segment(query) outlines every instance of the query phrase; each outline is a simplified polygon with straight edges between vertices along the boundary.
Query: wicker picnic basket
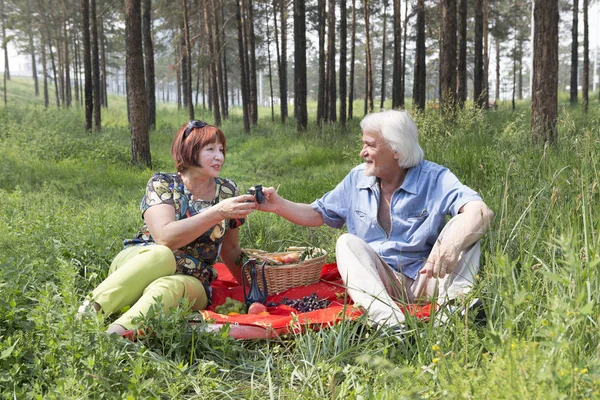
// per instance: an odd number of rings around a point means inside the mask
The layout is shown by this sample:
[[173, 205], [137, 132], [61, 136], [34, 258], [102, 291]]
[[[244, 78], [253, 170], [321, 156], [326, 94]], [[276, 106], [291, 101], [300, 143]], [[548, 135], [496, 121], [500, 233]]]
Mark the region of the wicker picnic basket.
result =
[[[257, 274], [259, 286], [263, 291], [262, 274], [262, 265], [266, 260], [265, 269], [265, 275], [269, 294], [274, 294], [293, 287], [309, 285], [319, 281], [322, 267], [324, 265], [327, 255], [325, 250], [318, 248], [296, 247], [289, 247], [283, 252], [270, 253], [262, 250], [252, 249], [242, 249], [243, 253], [249, 257], [256, 259]], [[318, 256], [291, 264], [284, 264], [273, 257], [277, 256], [281, 257], [294, 252], [302, 253], [307, 251], [308, 249]], [[246, 280], [250, 280], [249, 272], [246, 269]]]

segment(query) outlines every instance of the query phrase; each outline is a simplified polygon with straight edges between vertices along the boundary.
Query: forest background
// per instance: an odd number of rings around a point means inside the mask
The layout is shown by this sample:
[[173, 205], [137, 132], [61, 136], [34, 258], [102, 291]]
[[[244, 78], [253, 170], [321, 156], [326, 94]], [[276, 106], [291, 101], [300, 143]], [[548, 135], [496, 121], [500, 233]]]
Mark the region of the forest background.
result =
[[[556, 36], [538, 29], [551, 39], [536, 46], [554, 57], [545, 64], [556, 68], [529, 79], [525, 54], [537, 54], [530, 38], [532, 2], [467, 1], [467, 36], [459, 41], [459, 10], [447, 13], [453, 2], [410, 2], [400, 15], [401, 41], [394, 42], [393, 4], [356, 2], [356, 38], [347, 42], [348, 56], [355, 43], [355, 60], [347, 59], [347, 87], [341, 82], [341, 2], [222, 2], [214, 1], [150, 2], [152, 13], [143, 12], [141, 1], [1, 1], [3, 45], [20, 43], [20, 52], [34, 57], [38, 73], [30, 78], [10, 76], [10, 65], [4, 68], [0, 109], [0, 255], [0, 394], [7, 398], [84, 398], [88, 397], [199, 398], [214, 396], [233, 398], [600, 398], [599, 336], [600, 264], [598, 160], [600, 115], [593, 79], [596, 67], [585, 32], [586, 3], [540, 2], [550, 6], [548, 29], [556, 29]], [[108, 265], [125, 239], [140, 226], [138, 207], [145, 182], [154, 170], [172, 170], [169, 147], [176, 129], [193, 116], [221, 125], [229, 140], [228, 161], [222, 175], [234, 179], [244, 189], [256, 183], [279, 185], [284, 197], [308, 203], [329, 190], [359, 161], [359, 121], [363, 114], [380, 107], [406, 107], [414, 114], [427, 158], [451, 168], [462, 181], [477, 190], [497, 215], [484, 241], [481, 271], [474, 295], [483, 299], [488, 322], [479, 323], [473, 315], [455, 316], [445, 326], [435, 328], [431, 322], [410, 320], [415, 332], [403, 346], [370, 330], [362, 320], [279, 340], [254, 342], [234, 341], [225, 332], [214, 334], [185, 330], [186, 306], [168, 316], [154, 309], [144, 322], [157, 333], [134, 344], [105, 335], [102, 320], [75, 320], [75, 310], [85, 295], [105, 277]], [[276, 251], [290, 244], [317, 244], [332, 253], [339, 230], [296, 227], [270, 214], [255, 214], [241, 229], [242, 246]], [[442, 32], [447, 15], [456, 15], [456, 57], [448, 57]], [[301, 37], [294, 18], [302, 13], [297, 6], [305, 5], [307, 48], [299, 52], [291, 38]], [[552, 90], [537, 126], [535, 96], [540, 84]], [[450, 59], [455, 59], [455, 84], [442, 83]], [[150, 27], [152, 46], [143, 44], [143, 32], [131, 33], [130, 27]], [[126, 23], [138, 11], [153, 23]], [[305, 109], [296, 112], [303, 82], [306, 86]], [[85, 21], [97, 23], [89, 29], [89, 52], [85, 52]], [[155, 79], [147, 79], [147, 60], [155, 60]], [[507, 36], [494, 36], [501, 20], [507, 22]], [[336, 10], [333, 25], [323, 8], [331, 3]], [[153, 92], [157, 109], [153, 123], [148, 105]], [[294, 51], [282, 58], [283, 36]], [[306, 57], [304, 80], [298, 73], [303, 53]], [[258, 84], [263, 70], [263, 91], [253, 90], [251, 82]], [[467, 89], [464, 103], [458, 89], [461, 79]], [[501, 57], [496, 70], [493, 55], [499, 46]], [[340, 102], [344, 86], [351, 101]], [[527, 98], [530, 80], [533, 85], [532, 101]], [[148, 48], [157, 48], [155, 55], [146, 57]], [[284, 87], [289, 102], [281, 101]], [[352, 5], [345, 17], [352, 21]], [[339, 117], [345, 104], [346, 118]]]

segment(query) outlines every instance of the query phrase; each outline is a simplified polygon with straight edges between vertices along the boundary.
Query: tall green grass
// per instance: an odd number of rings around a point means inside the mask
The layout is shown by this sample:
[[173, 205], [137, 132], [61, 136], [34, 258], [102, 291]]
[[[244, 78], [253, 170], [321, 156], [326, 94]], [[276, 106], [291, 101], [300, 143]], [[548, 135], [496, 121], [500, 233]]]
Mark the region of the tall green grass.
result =
[[[110, 109], [103, 109], [103, 131], [85, 133], [82, 108], [44, 109], [40, 99], [32, 96], [32, 84], [24, 78], [9, 81], [8, 107], [0, 106], [0, 359], [0, 398], [245, 398], [252, 399], [275, 398], [600, 398], [599, 324], [600, 278], [599, 144], [600, 109], [592, 103], [588, 114], [561, 104], [557, 147], [533, 146], [529, 136], [529, 111], [526, 102], [513, 111], [504, 106], [487, 113], [468, 108], [447, 119], [430, 110], [415, 115], [427, 159], [448, 166], [463, 182], [477, 190], [497, 215], [484, 240], [481, 268], [475, 294], [483, 298], [488, 319], [485, 325], [474, 324], [474, 316], [454, 316], [441, 328], [424, 321], [409, 321], [417, 333], [408, 337], [404, 346], [374, 334], [363, 320], [280, 340], [249, 342], [231, 340], [226, 331], [212, 335], [185, 329], [185, 306], [168, 316], [154, 309], [146, 319], [157, 335], [134, 343], [106, 336], [102, 320], [76, 320], [75, 311], [82, 298], [105, 277], [110, 261], [141, 223], [138, 207], [146, 182], [154, 170], [171, 171], [170, 143], [178, 127], [187, 120], [186, 111], [160, 104], [156, 131], [151, 132], [152, 171], [129, 165], [129, 134], [123, 98], [110, 97]], [[344, 132], [337, 126], [313, 127], [299, 135], [292, 118], [285, 125], [270, 121], [270, 110], [263, 109], [258, 127], [245, 135], [238, 111], [222, 125], [228, 141], [227, 161], [221, 175], [234, 179], [243, 190], [255, 184], [279, 186], [279, 192], [290, 200], [310, 202], [335, 186], [359, 160], [359, 120], [351, 121]], [[297, 227], [271, 214], [254, 213], [241, 230], [242, 247], [276, 250], [291, 244], [306, 243], [321, 246], [333, 254], [337, 229]], [[199, 119], [213, 119], [207, 110], [197, 110]]]

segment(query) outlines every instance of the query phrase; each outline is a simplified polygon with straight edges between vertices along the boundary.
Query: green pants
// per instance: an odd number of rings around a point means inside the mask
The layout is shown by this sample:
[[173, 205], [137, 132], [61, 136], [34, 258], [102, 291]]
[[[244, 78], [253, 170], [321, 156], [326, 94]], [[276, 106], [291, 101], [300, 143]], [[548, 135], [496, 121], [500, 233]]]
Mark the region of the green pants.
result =
[[152, 305], [157, 302], [156, 298], [162, 295], [162, 305], [165, 312], [177, 305], [180, 299], [186, 297], [192, 304], [193, 309], [197, 310], [206, 308], [208, 304], [207, 294], [201, 282], [194, 277], [180, 274], [175, 274], [176, 270], [175, 258], [172, 251], [168, 247], [159, 245], [133, 246], [124, 249], [114, 259], [109, 270], [109, 275], [92, 293], [92, 300], [98, 303], [106, 316], [120, 311], [125, 305], [131, 308], [112, 324], [119, 324], [127, 329], [137, 328], [132, 322], [133, 318], [146, 314]]

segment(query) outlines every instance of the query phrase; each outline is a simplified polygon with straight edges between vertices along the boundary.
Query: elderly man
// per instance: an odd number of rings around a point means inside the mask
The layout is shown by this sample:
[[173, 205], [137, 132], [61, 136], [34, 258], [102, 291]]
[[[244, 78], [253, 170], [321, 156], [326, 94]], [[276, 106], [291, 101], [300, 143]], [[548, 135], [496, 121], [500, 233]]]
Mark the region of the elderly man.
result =
[[[423, 152], [418, 142], [416, 125], [408, 112], [392, 110], [367, 115], [361, 123], [363, 145], [360, 155], [365, 162], [355, 168], [331, 191], [311, 204], [295, 203], [280, 197], [272, 187], [263, 190], [267, 201], [260, 210], [273, 212], [296, 224], [307, 226], [319, 226], [323, 224], [336, 228], [347, 226], [348, 232], [339, 238], [336, 245], [336, 257], [340, 273], [354, 302], [366, 309], [370, 320], [379, 326], [386, 325], [400, 331], [404, 325], [404, 316], [397, 303], [437, 299], [438, 303], [451, 301], [471, 290], [479, 266], [480, 248], [479, 241], [488, 228], [494, 214], [475, 191], [464, 185], [446, 168], [423, 159]], [[446, 216], [453, 217], [446, 223]]]

